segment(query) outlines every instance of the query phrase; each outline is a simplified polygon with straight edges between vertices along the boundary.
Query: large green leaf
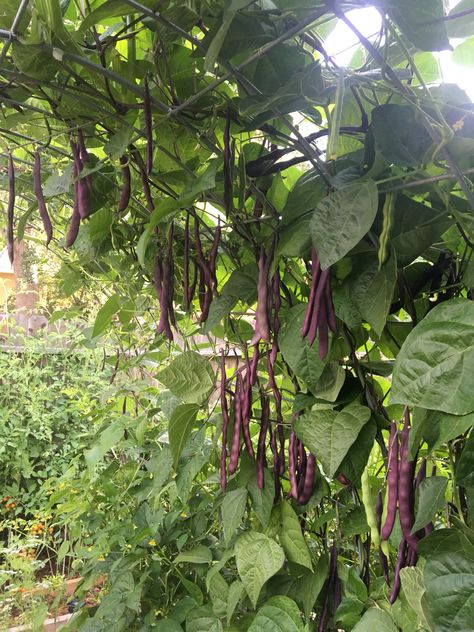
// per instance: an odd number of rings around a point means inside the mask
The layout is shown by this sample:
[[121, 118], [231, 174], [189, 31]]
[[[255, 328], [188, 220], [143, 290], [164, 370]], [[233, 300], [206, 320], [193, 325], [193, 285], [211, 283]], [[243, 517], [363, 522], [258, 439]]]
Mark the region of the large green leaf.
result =
[[370, 418], [370, 410], [366, 407], [356, 403], [352, 403], [339, 412], [329, 409], [312, 411], [298, 418], [294, 426], [295, 432], [300, 439], [322, 463], [325, 473], [329, 476], [333, 476], [363, 427]]
[[227, 613], [226, 611], [227, 625], [228, 625], [238, 604], [245, 595], [245, 589], [243, 583], [239, 580], [235, 580], [229, 587], [227, 603]]
[[174, 358], [168, 366], [157, 375], [158, 381], [166, 386], [173, 394], [184, 402], [201, 404], [208, 396], [214, 384], [214, 374], [209, 360], [194, 351], [187, 351]]
[[[306, 215], [315, 208], [318, 202], [324, 197], [326, 188], [325, 182], [317, 172], [310, 170], [302, 175], [297, 181], [288, 196], [285, 207], [282, 212], [283, 222], [285, 226], [293, 222], [301, 216]], [[301, 220], [305, 220], [302, 216]]]
[[[474, 412], [464, 415], [453, 415], [436, 411], [429, 411], [434, 413], [431, 418], [432, 423], [425, 433], [426, 440], [430, 448], [434, 450], [451, 440], [461, 435], [471, 428], [474, 424]], [[435, 419], [432, 418], [436, 415]]]
[[327, 268], [338, 261], [352, 249], [364, 236], [369, 230], [376, 216], [378, 204], [378, 191], [376, 185], [371, 179], [363, 182], [359, 181], [341, 188], [320, 201], [317, 205], [311, 219], [310, 226], [311, 237], [316, 249], [323, 270]]
[[446, 554], [459, 554], [474, 560], [474, 543], [467, 537], [466, 533], [459, 529], [449, 528], [441, 528], [434, 531], [420, 541], [419, 546], [420, 554], [424, 557], [428, 558], [435, 557]]
[[285, 558], [283, 550], [274, 540], [261, 533], [250, 531], [239, 537], [235, 545], [235, 551], [237, 567], [238, 572], [252, 603], [255, 607], [261, 590], [266, 581], [276, 573], [282, 566]]
[[282, 228], [276, 251], [276, 256], [301, 257], [308, 251], [311, 241], [309, 229], [310, 220], [309, 216], [298, 217]]
[[[460, 38], [467, 37], [474, 34], [474, 0], [462, 0], [453, 6], [448, 14], [450, 19], [446, 24], [449, 37], [456, 38]], [[460, 16], [455, 18], [454, 16]]]
[[213, 614], [212, 605], [209, 603], [198, 608], [192, 609], [188, 615], [186, 621], [186, 632], [223, 632], [223, 627], [221, 621]]
[[301, 526], [298, 517], [288, 501], [281, 501], [280, 506], [281, 525], [279, 535], [279, 539], [287, 557], [291, 561], [312, 570], [312, 564], [310, 552], [307, 544], [302, 532]]
[[448, 49], [449, 45], [444, 19], [444, 7], [443, 0], [418, 0], [414, 3], [410, 0], [382, 0], [381, 4], [385, 9], [389, 9], [390, 14], [408, 40], [419, 49], [427, 51], [438, 51]]
[[353, 629], [353, 632], [399, 632], [397, 627], [388, 613], [378, 608], [371, 608], [365, 612], [363, 616]]
[[421, 623], [428, 629], [430, 628], [426, 616], [424, 608], [425, 599], [424, 598], [426, 591], [423, 578], [423, 570], [418, 567], [408, 567], [401, 569], [400, 574], [401, 584], [405, 598], [418, 617]]
[[354, 484], [358, 484], [363, 471], [366, 465], [373, 446], [374, 441], [377, 428], [377, 424], [372, 417], [361, 429], [355, 441], [350, 448], [340, 465], [336, 474], [341, 473], [346, 477]]
[[372, 112], [372, 125], [377, 149], [388, 162], [402, 167], [416, 167], [421, 163], [426, 151], [431, 144], [431, 140], [422, 124], [417, 120], [414, 109], [409, 106], [390, 103], [375, 108]]
[[306, 305], [301, 304], [294, 307], [288, 311], [285, 317], [279, 337], [279, 346], [284, 359], [298, 378], [305, 382], [309, 389], [316, 388], [325, 366], [319, 355], [316, 341], [311, 347], [308, 343], [306, 338], [302, 339], [301, 330], [306, 309]]
[[192, 549], [182, 552], [175, 558], [174, 563], [176, 564], [180, 563], [203, 564], [209, 564], [212, 560], [212, 554], [210, 550], [206, 546], [202, 545], [198, 545]]
[[357, 280], [357, 286], [351, 294], [352, 299], [359, 311], [363, 319], [371, 325], [377, 336], [381, 335], [385, 325], [392, 301], [397, 277], [397, 266], [395, 253], [393, 251], [389, 258], [382, 266], [380, 270], [376, 269], [375, 261], [371, 264]]
[[472, 377], [474, 369], [474, 302], [456, 299], [438, 305], [417, 325], [404, 342], [395, 363], [394, 369], [391, 402], [419, 406], [460, 415], [474, 411], [474, 390], [472, 386]]
[[115, 294], [109, 298], [99, 310], [96, 317], [92, 333], [92, 337], [98, 336], [106, 330], [110, 324], [115, 313], [119, 311], [121, 304], [119, 295]]
[[244, 488], [238, 488], [234, 490], [227, 492], [224, 497], [221, 508], [222, 516], [222, 523], [224, 536], [224, 540], [228, 544], [234, 535], [236, 530], [240, 526], [246, 506], [248, 491]]
[[323, 587], [327, 577], [329, 568], [329, 561], [327, 555], [321, 555], [316, 565], [314, 572], [307, 572], [296, 580], [292, 586], [289, 595], [295, 599], [301, 605], [306, 616], [309, 617], [315, 605], [317, 599]]
[[425, 203], [421, 203], [404, 195], [398, 194], [395, 205], [392, 229], [390, 233], [390, 242], [396, 253], [399, 265], [404, 266], [413, 261], [438, 239], [449, 227], [452, 223], [452, 219], [447, 216], [446, 212], [437, 210]]
[[420, 529], [427, 525], [432, 519], [435, 514], [445, 506], [445, 495], [448, 479], [444, 477], [433, 476], [422, 480], [418, 489], [417, 494], [418, 501], [415, 522], [412, 529], [412, 533], [416, 533]]
[[435, 632], [467, 632], [472, 629], [474, 618], [474, 559], [465, 556], [460, 553], [450, 552], [428, 557], [424, 570], [424, 581], [426, 588], [426, 598], [432, 622], [433, 620]]
[[258, 275], [258, 269], [256, 263], [250, 263], [233, 270], [230, 277], [223, 287], [221, 293], [223, 297], [231, 297], [237, 300], [252, 303], [257, 299], [257, 290], [256, 290]]
[[271, 598], [258, 610], [257, 614], [247, 632], [303, 632], [303, 624], [298, 607], [294, 601], [288, 597], [284, 596], [276, 596]]
[[197, 404], [183, 404], [176, 407], [173, 412], [169, 421], [169, 428], [168, 432], [170, 449], [173, 459], [174, 465], [176, 466], [193, 427], [194, 427], [199, 407]]
[[[252, 507], [256, 517], [264, 529], [268, 526], [273, 506], [275, 495], [275, 485], [273, 476], [268, 469], [264, 469], [264, 482], [263, 489], [259, 488], [256, 481], [254, 461], [249, 458], [250, 469], [251, 475], [247, 482], [247, 488], [250, 494], [252, 501]], [[243, 464], [241, 459], [241, 470]]]
[[205, 57], [204, 65], [204, 69], [208, 71], [212, 70], [233, 20], [237, 12], [250, 4], [252, 4], [253, 0], [231, 0], [231, 2], [226, 4], [221, 25], [211, 42]]

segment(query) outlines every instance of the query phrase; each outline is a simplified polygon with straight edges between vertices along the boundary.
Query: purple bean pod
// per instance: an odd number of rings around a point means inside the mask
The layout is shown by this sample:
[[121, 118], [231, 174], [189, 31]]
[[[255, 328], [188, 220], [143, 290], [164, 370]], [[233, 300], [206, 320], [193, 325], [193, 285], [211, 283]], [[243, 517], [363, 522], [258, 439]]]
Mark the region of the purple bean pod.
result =
[[416, 461], [409, 461], [409, 434], [410, 430], [408, 410], [406, 408], [404, 426], [401, 433], [400, 445], [399, 484], [398, 489], [399, 517], [403, 535], [407, 543], [416, 551], [418, 547], [418, 539], [416, 535], [410, 534], [415, 520], [414, 513], [414, 477], [416, 465]]
[[389, 601], [392, 605], [396, 600], [399, 594], [401, 583], [400, 573], [401, 569], [405, 567], [406, 563], [407, 551], [407, 545], [406, 541], [403, 537], [400, 542], [398, 550], [393, 583], [391, 592], [389, 596]]
[[229, 422], [229, 416], [227, 403], [225, 386], [226, 382], [225, 357], [224, 349], [221, 349], [221, 374], [220, 397], [222, 417], [223, 421], [222, 430], [222, 441], [220, 461], [220, 485], [222, 490], [226, 489], [227, 477], [227, 467], [226, 463], [227, 457], [227, 437]]
[[[197, 259], [203, 275], [205, 283], [208, 288], [212, 288], [214, 284], [214, 280], [212, 272], [204, 256], [202, 245], [200, 237], [199, 226], [199, 219], [196, 213], [193, 211], [194, 219], [194, 236], [196, 252]], [[217, 255], [217, 249], [216, 252]]]
[[331, 574], [332, 591], [333, 601], [333, 616], [335, 616], [337, 609], [340, 604], [341, 600], [341, 584], [340, 579], [338, 575], [337, 568], [337, 548], [336, 543], [334, 540], [331, 549], [331, 556], [330, 560]]
[[163, 266], [162, 257], [160, 252], [158, 252], [155, 261], [154, 280], [154, 284], [158, 299], [161, 305], [162, 301], [163, 281]]
[[298, 495], [298, 488], [296, 474], [296, 437], [293, 428], [290, 433], [289, 439], [288, 452], [288, 466], [290, 485], [290, 491], [289, 496], [297, 499]]
[[316, 251], [313, 246], [311, 250], [312, 268], [312, 279], [307, 309], [305, 315], [305, 317], [301, 332], [301, 336], [304, 337], [308, 335], [311, 323], [313, 319], [314, 305], [314, 301], [321, 271]]
[[89, 185], [84, 177], [81, 176], [84, 166], [80, 154], [80, 150], [78, 145], [71, 137], [70, 141], [70, 145], [73, 157], [75, 168], [75, 175], [77, 184], [77, 188], [75, 188], [76, 194], [75, 196], [77, 200], [80, 219], [86, 219], [91, 214], [91, 206]]
[[11, 152], [8, 153], [8, 192], [7, 215], [7, 247], [10, 263], [13, 264], [14, 258], [14, 214], [16, 194], [15, 191], [15, 171], [13, 159]]
[[263, 490], [264, 482], [264, 469], [266, 465], [265, 446], [267, 433], [269, 425], [269, 418], [270, 412], [268, 396], [262, 392], [261, 397], [261, 404], [262, 408], [261, 417], [261, 425], [258, 439], [258, 443], [256, 465], [256, 479], [258, 488]]
[[141, 165], [139, 166], [140, 176], [148, 209], [151, 213], [155, 208], [152, 196], [149, 181], [148, 176], [143, 166]]
[[272, 451], [273, 459], [273, 471], [275, 490], [274, 503], [277, 503], [280, 498], [281, 494], [280, 469], [280, 461], [278, 448], [276, 438], [276, 432], [272, 431], [271, 425], [269, 428], [270, 438], [270, 446]]
[[122, 171], [123, 183], [121, 191], [120, 196], [118, 207], [118, 212], [124, 212], [128, 206], [130, 200], [131, 194], [131, 173], [127, 158], [125, 155], [120, 157], [120, 163], [122, 166]]
[[232, 440], [228, 468], [228, 475], [234, 474], [237, 468], [240, 451], [241, 417], [241, 409], [240, 411], [241, 403], [240, 395], [242, 388], [242, 379], [240, 373], [237, 374], [234, 401], [234, 420]]
[[[380, 546], [378, 551], [379, 555], [379, 559], [384, 579], [387, 585], [390, 585], [388, 560], [386, 556], [381, 547]], [[377, 528], [380, 534], [381, 529], [381, 525], [383, 508], [383, 502], [382, 493], [383, 492], [379, 491], [377, 496], [376, 509], [375, 511]]]
[[[81, 129], [78, 129], [79, 151], [80, 159], [84, 168], [86, 164], [90, 162], [90, 158], [86, 148], [83, 132]], [[88, 189], [89, 195], [93, 195], [92, 182], [92, 174], [89, 174], [84, 177]]]
[[260, 357], [260, 351], [258, 345], [255, 345], [254, 347], [252, 359], [250, 366], [249, 375], [249, 381], [251, 386], [255, 385], [257, 378], [257, 374], [258, 364]]
[[388, 496], [387, 503], [387, 513], [384, 524], [381, 530], [381, 540], [388, 540], [392, 531], [396, 515], [398, 499], [398, 490], [399, 468], [398, 461], [399, 455], [398, 436], [398, 432], [396, 423], [392, 421], [390, 429], [388, 452], [387, 475], [387, 492]]
[[255, 456], [250, 434], [250, 419], [252, 407], [252, 389], [248, 381], [247, 374], [246, 379], [242, 380], [241, 399], [242, 434], [247, 451], [252, 460]]
[[183, 301], [186, 312], [189, 310], [191, 302], [190, 291], [189, 268], [189, 213], [186, 214], [184, 233], [184, 243], [183, 266]]
[[41, 184], [41, 159], [39, 151], [35, 151], [34, 158], [33, 180], [34, 184], [34, 191], [38, 204], [38, 208], [45, 232], [46, 236], [46, 246], [48, 246], [52, 238], [53, 230], [51, 221], [45, 201]]
[[316, 459], [314, 455], [310, 452], [307, 457], [306, 468], [303, 485], [301, 491], [298, 496], [297, 500], [298, 504], [306, 504], [310, 499], [313, 493], [314, 485], [314, 478], [316, 466]]
[[81, 218], [79, 212], [78, 203], [78, 184], [77, 179], [74, 185], [74, 189], [75, 193], [74, 198], [73, 210], [68, 228], [65, 239], [66, 247], [72, 247], [77, 237], [79, 230]]
[[259, 274], [257, 288], [257, 302], [255, 326], [255, 333], [251, 341], [251, 345], [256, 345], [261, 339], [268, 344], [270, 341], [270, 328], [268, 318], [268, 301], [269, 297], [268, 276], [269, 258], [265, 258], [265, 253], [262, 246], [260, 253], [258, 264]]

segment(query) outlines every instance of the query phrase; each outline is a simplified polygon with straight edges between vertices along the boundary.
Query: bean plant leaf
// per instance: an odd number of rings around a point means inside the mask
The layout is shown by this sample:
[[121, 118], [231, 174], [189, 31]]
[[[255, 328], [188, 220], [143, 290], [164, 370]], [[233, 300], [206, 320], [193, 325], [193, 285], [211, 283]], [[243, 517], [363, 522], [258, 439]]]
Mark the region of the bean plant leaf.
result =
[[186, 443], [195, 424], [199, 407], [195, 404], [182, 404], [175, 408], [170, 418], [168, 434], [169, 438], [169, 443], [174, 465], [176, 466]]
[[329, 567], [329, 560], [327, 556], [323, 554], [319, 559], [313, 572], [307, 572], [295, 582], [289, 594], [296, 601], [302, 605], [304, 613], [308, 618], [313, 610], [314, 606], [327, 578]]
[[173, 394], [184, 402], [201, 404], [207, 398], [214, 383], [214, 375], [209, 362], [206, 358], [194, 351], [187, 351], [175, 357], [165, 369], [158, 373], [157, 377], [158, 381], [165, 385]]
[[209, 564], [212, 560], [212, 553], [206, 546], [202, 545], [198, 545], [192, 549], [179, 553], [175, 560], [174, 559], [175, 564], [183, 563], [198, 564]]
[[459, 38], [468, 37], [474, 34], [474, 12], [471, 11], [474, 7], [472, 0], [462, 0], [455, 5], [451, 5], [452, 8], [448, 14], [449, 20], [446, 24], [446, 26], [449, 37], [454, 38]]
[[196, 609], [191, 610], [186, 619], [186, 632], [223, 632], [223, 627], [220, 619], [215, 616], [212, 609], [212, 605], [208, 603]]
[[376, 184], [370, 179], [345, 186], [320, 201], [316, 207], [310, 223], [311, 237], [321, 263], [321, 268], [326, 269], [344, 257], [362, 238], [369, 230], [376, 216], [378, 205], [378, 192]]
[[283, 550], [276, 542], [262, 533], [250, 531], [239, 537], [235, 545], [235, 551], [237, 567], [238, 572], [253, 605], [255, 607], [261, 590], [266, 581], [276, 573], [282, 566], [285, 558]]
[[381, 335], [385, 325], [392, 301], [397, 277], [397, 265], [395, 253], [393, 251], [382, 267], [377, 271], [375, 261], [366, 269], [365, 274], [359, 277], [353, 298], [355, 304], [364, 320], [370, 324], [377, 336]]
[[97, 314], [94, 324], [92, 335], [95, 338], [104, 332], [110, 324], [115, 313], [119, 311], [121, 305], [120, 298], [116, 293], [106, 301]]
[[426, 599], [435, 630], [446, 632], [454, 630], [471, 630], [474, 616], [474, 559], [455, 552], [430, 556], [427, 560], [424, 569], [424, 581], [426, 588]]
[[286, 596], [276, 596], [271, 598], [258, 610], [257, 614], [247, 632], [260, 632], [264, 630], [267, 632], [303, 632], [303, 623], [300, 616], [299, 610], [295, 602]]
[[317, 349], [316, 341], [313, 346], [309, 345], [306, 339], [301, 336], [301, 329], [303, 322], [306, 309], [306, 305], [297, 305], [288, 311], [283, 322], [281, 333], [279, 337], [279, 344], [281, 352], [285, 360], [297, 376], [306, 383], [310, 389], [317, 388], [318, 382], [323, 372], [325, 364], [320, 358]]
[[279, 534], [279, 539], [287, 557], [291, 561], [312, 570], [312, 563], [309, 549], [302, 532], [301, 526], [298, 518], [290, 503], [283, 500], [280, 504], [281, 526]]
[[224, 497], [221, 508], [222, 516], [222, 523], [225, 543], [229, 544], [241, 522], [244, 514], [247, 501], [248, 491], [244, 488], [237, 488], [237, 489], [227, 492]]
[[412, 262], [419, 256], [452, 225], [452, 220], [447, 215], [445, 211], [434, 209], [426, 203], [421, 203], [406, 196], [398, 194], [396, 199], [394, 214], [393, 227], [390, 234], [390, 240], [397, 256], [397, 262], [402, 265], [406, 265]]
[[402, 569], [401, 570], [400, 575], [402, 590], [407, 601], [425, 627], [429, 629], [430, 627], [426, 618], [424, 606], [426, 589], [424, 584], [423, 571], [420, 567], [407, 567]]
[[422, 480], [418, 489], [417, 495], [418, 499], [415, 522], [412, 528], [412, 533], [416, 533], [420, 529], [427, 525], [432, 519], [435, 514], [444, 507], [445, 501], [445, 495], [448, 479], [444, 477], [434, 476]]
[[313, 411], [302, 416], [296, 421], [294, 428], [298, 437], [322, 463], [324, 471], [328, 476], [332, 477], [354, 442], [362, 428], [370, 418], [370, 410], [366, 407], [356, 403], [352, 403], [339, 412], [329, 409]]
[[399, 632], [397, 627], [388, 613], [378, 608], [369, 608], [364, 614], [358, 623], [352, 628], [353, 632]]
[[391, 402], [424, 407], [459, 415], [466, 414], [474, 410], [474, 391], [472, 387], [472, 377], [474, 369], [474, 303], [460, 299], [454, 299], [438, 305], [417, 325], [404, 342], [395, 363], [394, 369]]
[[450, 47], [444, 20], [444, 7], [443, 0], [419, 0], [416, 2], [410, 2], [410, 0], [388, 0], [388, 2], [383, 2], [384, 6], [390, 10], [390, 14], [396, 22], [402, 32], [413, 45], [422, 50], [429, 51], [437, 51], [449, 49]]
[[455, 415], [433, 410], [427, 411], [416, 407], [415, 413], [412, 417], [412, 431], [410, 435], [410, 452], [413, 458], [417, 449], [420, 441], [424, 439], [431, 451], [438, 449], [449, 441], [458, 437], [470, 429], [474, 424], [474, 411], [465, 415]]
[[429, 137], [421, 122], [417, 121], [415, 111], [411, 106], [390, 103], [374, 108], [372, 115], [372, 122], [376, 147], [387, 161], [396, 165], [407, 167], [417, 167], [422, 161], [423, 157], [431, 142]]
[[235, 610], [239, 602], [241, 601], [245, 594], [245, 589], [243, 583], [239, 580], [235, 580], [229, 587], [227, 605], [227, 610], [226, 615], [227, 621], [227, 625], [229, 625]]

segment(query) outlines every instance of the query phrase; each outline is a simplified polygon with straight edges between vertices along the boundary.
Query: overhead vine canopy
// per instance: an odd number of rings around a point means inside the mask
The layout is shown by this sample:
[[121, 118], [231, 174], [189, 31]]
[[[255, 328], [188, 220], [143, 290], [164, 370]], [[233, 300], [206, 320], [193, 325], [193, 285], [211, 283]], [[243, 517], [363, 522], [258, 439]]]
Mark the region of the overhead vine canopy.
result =
[[[3, 0], [0, 9], [1, 174], [9, 251], [14, 257], [14, 239], [44, 239], [67, 263], [64, 282], [69, 292], [100, 279], [107, 298], [88, 334], [91, 345], [109, 330], [128, 336], [136, 319], [145, 331], [145, 358], [160, 359], [158, 379], [175, 397], [166, 410], [172, 461], [179, 474], [184, 449], [204, 428], [216, 438], [208, 462], [223, 513], [224, 539], [211, 545], [211, 558], [186, 557], [192, 581], [204, 583], [194, 567], [220, 557], [241, 578], [222, 615], [204, 581], [207, 628], [195, 627], [191, 613], [185, 630], [261, 630], [270, 608], [293, 621], [293, 627], [271, 629], [299, 630], [315, 619], [318, 629], [463, 630], [472, 625], [472, 503], [474, 326], [473, 288], [474, 123], [472, 102], [458, 86], [440, 81], [436, 52], [474, 34], [474, 4], [464, 0], [447, 15], [442, 0], [327, 1], [285, 0], [90, 1]], [[342, 22], [360, 41], [347, 68], [326, 52], [326, 39]], [[360, 33], [348, 11], [371, 6], [381, 15], [381, 29], [369, 38]], [[223, 343], [213, 365], [194, 350], [181, 350], [197, 331]], [[219, 416], [212, 416], [217, 364], [220, 384]], [[176, 577], [177, 600], [191, 590]], [[132, 607], [123, 618], [125, 630], [134, 616]], [[397, 600], [402, 575], [406, 595]], [[239, 357], [237, 368], [225, 359]], [[387, 499], [382, 521], [382, 495]]]

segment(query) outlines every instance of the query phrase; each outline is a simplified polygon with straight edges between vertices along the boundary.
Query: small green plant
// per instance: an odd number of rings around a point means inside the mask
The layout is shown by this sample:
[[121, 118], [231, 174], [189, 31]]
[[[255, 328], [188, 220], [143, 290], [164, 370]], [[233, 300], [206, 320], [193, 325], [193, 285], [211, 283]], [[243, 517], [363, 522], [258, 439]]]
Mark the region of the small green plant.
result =
[[96, 353], [77, 346], [78, 333], [72, 328], [52, 339], [25, 337], [22, 351], [9, 350], [0, 352], [0, 486], [6, 499], [1, 509], [4, 517], [30, 516], [44, 506], [46, 498], [42, 483], [63, 473], [71, 458], [87, 445], [87, 439], [93, 431], [94, 410], [106, 383], [101, 361]]

